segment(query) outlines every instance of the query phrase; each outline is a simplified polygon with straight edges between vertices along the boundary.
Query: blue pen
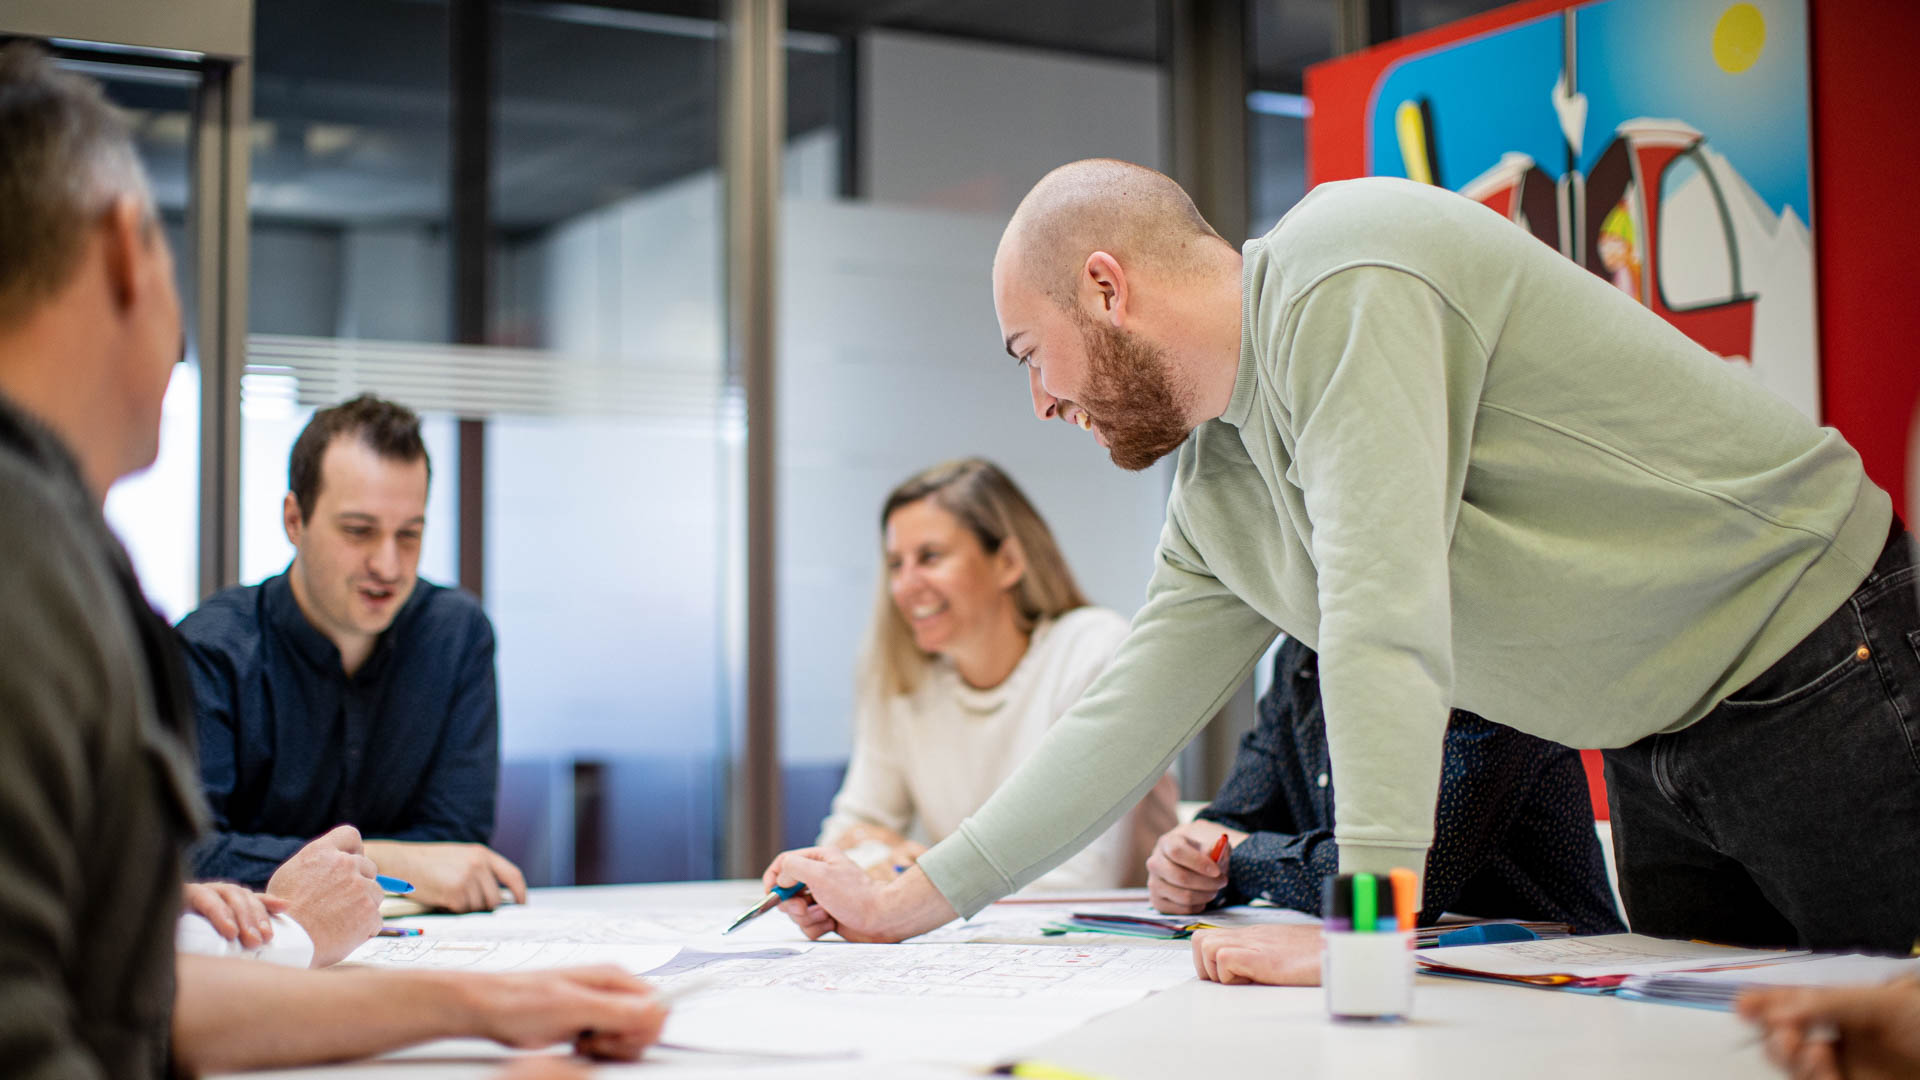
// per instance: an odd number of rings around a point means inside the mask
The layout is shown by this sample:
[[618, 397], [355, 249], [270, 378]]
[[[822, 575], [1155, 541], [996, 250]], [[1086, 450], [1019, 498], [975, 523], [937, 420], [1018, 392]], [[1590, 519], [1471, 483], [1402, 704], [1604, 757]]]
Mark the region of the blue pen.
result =
[[414, 887], [411, 883], [395, 877], [384, 875], [376, 875], [376, 880], [384, 892], [392, 894], [406, 894], [414, 891]]
[[800, 881], [788, 886], [776, 886], [758, 903], [733, 922], [722, 934], [730, 934], [748, 922], [770, 910], [779, 903], [798, 895], [806, 890], [806, 885]]
[[1528, 928], [1510, 923], [1496, 923], [1469, 926], [1439, 934], [1434, 941], [1434, 947], [1446, 947], [1537, 940], [1539, 936]]

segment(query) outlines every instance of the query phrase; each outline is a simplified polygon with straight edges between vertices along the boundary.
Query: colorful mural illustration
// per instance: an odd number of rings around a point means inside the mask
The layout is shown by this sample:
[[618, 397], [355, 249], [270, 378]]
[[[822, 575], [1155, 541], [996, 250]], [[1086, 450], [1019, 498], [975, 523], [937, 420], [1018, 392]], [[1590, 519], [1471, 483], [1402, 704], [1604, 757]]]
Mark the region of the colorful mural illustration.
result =
[[1651, 309], [1806, 412], [1819, 417], [1819, 386], [1809, 194], [1808, 49], [1804, 1], [1604, 0], [1545, 14], [1399, 58], [1372, 81], [1364, 133], [1368, 172], [1447, 186], [1489, 206]]

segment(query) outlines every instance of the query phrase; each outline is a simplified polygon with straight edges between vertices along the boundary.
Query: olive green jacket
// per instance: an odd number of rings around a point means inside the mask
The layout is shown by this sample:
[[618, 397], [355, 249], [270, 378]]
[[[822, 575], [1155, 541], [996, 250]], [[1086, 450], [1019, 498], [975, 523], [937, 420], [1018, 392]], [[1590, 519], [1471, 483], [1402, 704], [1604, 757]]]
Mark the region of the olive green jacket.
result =
[[168, 626], [146, 606], [128, 559], [85, 490], [72, 457], [53, 435], [0, 398], [0, 1059], [8, 1076], [142, 1078], [170, 1074], [169, 1034], [174, 990], [174, 944], [184, 844], [205, 822], [191, 744], [185, 683]]

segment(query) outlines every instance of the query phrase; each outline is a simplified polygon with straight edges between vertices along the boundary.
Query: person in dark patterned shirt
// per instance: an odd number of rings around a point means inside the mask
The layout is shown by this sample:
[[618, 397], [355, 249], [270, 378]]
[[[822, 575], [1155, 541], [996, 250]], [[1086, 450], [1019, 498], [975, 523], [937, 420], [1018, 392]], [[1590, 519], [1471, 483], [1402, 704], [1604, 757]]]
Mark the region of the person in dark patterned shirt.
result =
[[[1578, 934], [1610, 933], [1623, 930], [1606, 875], [1583, 771], [1575, 751], [1456, 709], [1447, 727], [1434, 842], [1425, 865], [1420, 922], [1428, 925], [1444, 913], [1565, 922]], [[1338, 871], [1329, 757], [1314, 651], [1290, 639], [1277, 652], [1273, 685], [1260, 702], [1257, 728], [1244, 736], [1230, 776], [1197, 820], [1164, 834], [1148, 862], [1151, 900], [1167, 913], [1193, 913], [1210, 906], [1262, 900], [1309, 913], [1319, 913], [1322, 879]], [[1215, 866], [1206, 855], [1223, 832], [1233, 847], [1223, 866]]]

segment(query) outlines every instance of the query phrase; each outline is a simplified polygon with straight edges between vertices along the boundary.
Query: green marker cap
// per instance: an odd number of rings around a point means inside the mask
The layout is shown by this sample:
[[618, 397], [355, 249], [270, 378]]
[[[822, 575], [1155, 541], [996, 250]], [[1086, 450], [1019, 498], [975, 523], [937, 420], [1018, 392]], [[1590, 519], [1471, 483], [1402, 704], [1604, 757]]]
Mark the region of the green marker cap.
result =
[[1354, 932], [1374, 932], [1376, 928], [1377, 910], [1377, 885], [1375, 875], [1363, 873], [1354, 875], [1353, 882], [1353, 924]]

